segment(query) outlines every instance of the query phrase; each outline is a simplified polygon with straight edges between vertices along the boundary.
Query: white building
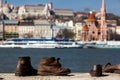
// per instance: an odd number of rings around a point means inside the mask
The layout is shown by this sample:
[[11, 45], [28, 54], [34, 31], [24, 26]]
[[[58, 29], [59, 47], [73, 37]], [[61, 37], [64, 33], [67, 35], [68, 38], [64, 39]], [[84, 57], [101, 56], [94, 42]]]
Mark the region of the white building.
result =
[[74, 15], [74, 14], [73, 10], [67, 9], [55, 9], [52, 7], [52, 3], [50, 3], [43, 5], [44, 4], [34, 5], [24, 5], [19, 7], [18, 14], [22, 19], [22, 17], [33, 16], [45, 16], [47, 18], [51, 16], [52, 16], [56, 15], [60, 17], [61, 15], [63, 19], [64, 18], [73, 17]]
[[43, 5], [26, 5], [19, 7], [18, 14], [18, 15], [22, 16], [23, 15], [41, 15], [42, 12], [45, 6]]
[[34, 32], [35, 30], [33, 21], [21, 21], [18, 28], [19, 36], [20, 38], [29, 37], [27, 38], [31, 37], [34, 37]]
[[37, 38], [44, 38], [42, 37], [47, 38], [51, 38], [52, 36], [52, 31], [51, 24], [46, 20], [36, 20], [34, 21], [35, 29], [34, 36]]
[[[18, 7], [16, 7], [10, 4], [6, 1], [4, 4], [1, 4], [0, 9], [0, 17], [4, 19], [15, 20], [18, 18], [18, 13], [17, 15]], [[3, 16], [4, 14], [4, 18]]]
[[72, 20], [68, 21], [63, 21], [65, 22], [57, 20], [56, 19], [55, 24], [58, 26], [65, 26], [72, 29], [74, 24]]
[[48, 16], [46, 17], [50, 16], [50, 10], [52, 10], [52, 3], [49, 3], [45, 5], [41, 4], [37, 5], [24, 5], [19, 7], [18, 14], [21, 18], [25, 16], [27, 17], [28, 16]]
[[83, 27], [83, 23], [79, 22], [78, 22], [76, 23], [75, 24], [74, 29], [74, 33], [76, 33], [75, 40], [80, 40], [81, 32]]
[[0, 21], [0, 39], [4, 38], [3, 37], [3, 21]]
[[64, 16], [74, 16], [74, 14], [73, 10], [69, 9], [54, 9], [55, 15]]

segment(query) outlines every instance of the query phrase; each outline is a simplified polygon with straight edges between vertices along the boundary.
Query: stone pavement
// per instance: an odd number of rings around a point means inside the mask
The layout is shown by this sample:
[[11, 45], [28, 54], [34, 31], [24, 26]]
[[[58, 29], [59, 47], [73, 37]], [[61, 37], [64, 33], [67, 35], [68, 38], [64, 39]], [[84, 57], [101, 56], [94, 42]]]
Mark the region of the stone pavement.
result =
[[90, 73], [72, 73], [68, 76], [38, 76], [40, 75], [36, 76], [32, 76], [20, 77], [14, 75], [16, 74], [12, 73], [0, 73], [0, 80], [120, 80], [120, 74], [105, 74], [105, 76], [99, 77], [92, 77], [88, 74]]

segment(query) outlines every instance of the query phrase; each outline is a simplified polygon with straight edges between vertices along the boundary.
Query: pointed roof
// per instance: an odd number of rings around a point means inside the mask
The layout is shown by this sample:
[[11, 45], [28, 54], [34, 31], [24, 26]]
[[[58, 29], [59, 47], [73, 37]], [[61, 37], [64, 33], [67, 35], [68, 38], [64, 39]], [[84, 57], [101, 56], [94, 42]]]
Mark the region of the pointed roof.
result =
[[90, 14], [87, 21], [90, 22], [95, 22], [96, 21], [95, 14], [94, 12], [90, 12]]
[[106, 12], [106, 7], [105, 0], [102, 0], [102, 6], [101, 10], [102, 10]]
[[86, 23], [85, 25], [82, 29], [82, 31], [90, 30], [89, 29], [87, 25]]

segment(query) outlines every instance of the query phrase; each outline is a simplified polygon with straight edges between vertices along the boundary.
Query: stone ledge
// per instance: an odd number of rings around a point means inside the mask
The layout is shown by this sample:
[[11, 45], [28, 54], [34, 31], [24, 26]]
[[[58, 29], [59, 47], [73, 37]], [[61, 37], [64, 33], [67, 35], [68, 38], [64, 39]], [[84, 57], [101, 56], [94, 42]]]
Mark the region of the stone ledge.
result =
[[88, 74], [90, 73], [71, 73], [70, 76], [38, 76], [40, 75], [36, 76], [32, 76], [20, 77], [14, 75], [16, 74], [12, 73], [0, 73], [0, 80], [120, 80], [120, 74], [105, 74], [105, 76], [99, 77], [92, 77]]

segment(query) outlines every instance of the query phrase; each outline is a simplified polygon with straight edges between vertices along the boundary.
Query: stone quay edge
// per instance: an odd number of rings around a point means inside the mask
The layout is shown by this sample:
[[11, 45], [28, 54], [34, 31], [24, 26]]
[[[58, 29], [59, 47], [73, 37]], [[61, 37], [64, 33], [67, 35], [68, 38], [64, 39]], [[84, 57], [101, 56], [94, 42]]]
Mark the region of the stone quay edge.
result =
[[87, 73], [72, 73], [68, 75], [70, 76], [39, 76], [41, 75], [35, 76], [27, 76], [23, 77], [15, 76], [15, 74], [13, 73], [0, 73], [0, 80], [120, 80], [120, 74], [109, 73], [105, 73], [103, 76], [99, 77], [93, 77], [89, 75], [91, 74]]

